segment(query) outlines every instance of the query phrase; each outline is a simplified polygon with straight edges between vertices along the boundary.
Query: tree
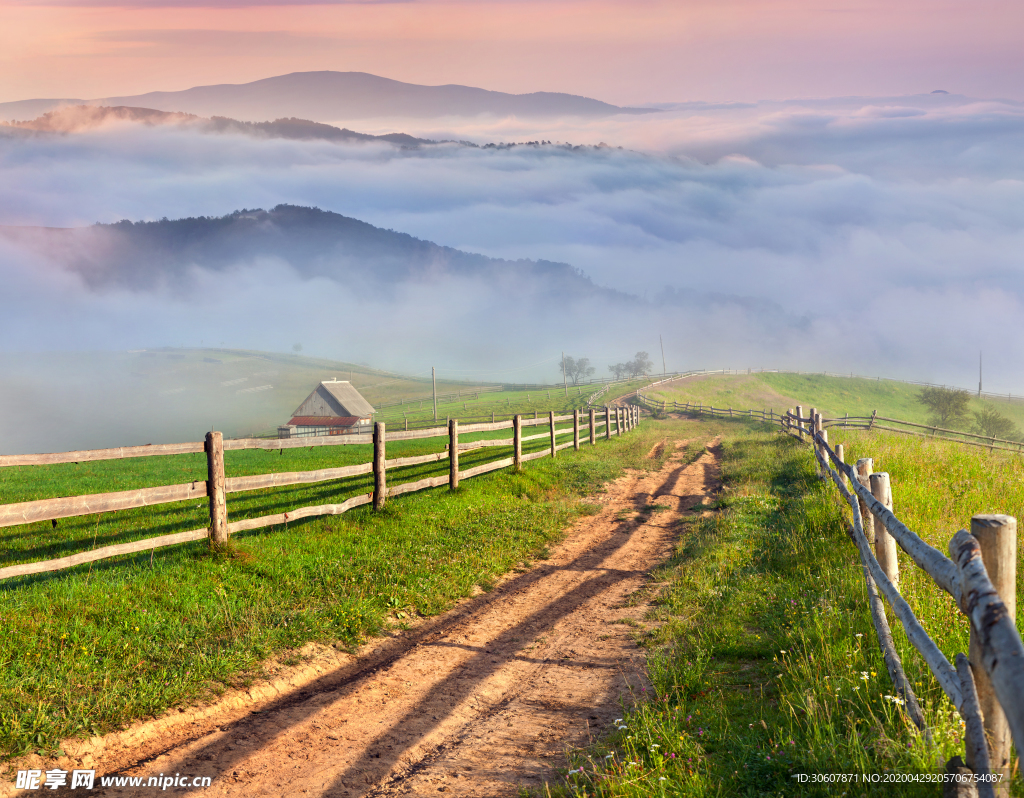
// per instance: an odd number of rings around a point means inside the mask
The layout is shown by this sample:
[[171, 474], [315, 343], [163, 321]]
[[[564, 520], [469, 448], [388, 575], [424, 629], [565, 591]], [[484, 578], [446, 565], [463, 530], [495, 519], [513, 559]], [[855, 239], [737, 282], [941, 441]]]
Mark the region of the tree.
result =
[[630, 376], [635, 377], [649, 373], [653, 369], [653, 364], [647, 352], [637, 352], [633, 361], [628, 364], [630, 367]]
[[595, 373], [596, 368], [591, 366], [588, 358], [583, 358], [575, 359], [567, 355], [564, 359], [564, 367], [566, 376], [570, 378], [575, 386]]
[[976, 421], [975, 431], [979, 434], [991, 437], [1016, 440], [1020, 438], [1021, 433], [1012, 420], [1004, 416], [994, 408], [985, 405], [982, 410], [973, 412]]
[[939, 387], [924, 387], [918, 396], [919, 401], [930, 409], [932, 423], [937, 426], [949, 428], [954, 427], [962, 427], [968, 422], [970, 394], [964, 390]]
[[618, 363], [617, 364], [609, 365], [608, 369], [613, 375], [615, 380], [621, 379], [628, 374], [628, 364]]
[[637, 352], [633, 360], [608, 366], [609, 370], [614, 374], [616, 379], [621, 379], [625, 377], [636, 377], [650, 372], [653, 367], [653, 364], [647, 352]]

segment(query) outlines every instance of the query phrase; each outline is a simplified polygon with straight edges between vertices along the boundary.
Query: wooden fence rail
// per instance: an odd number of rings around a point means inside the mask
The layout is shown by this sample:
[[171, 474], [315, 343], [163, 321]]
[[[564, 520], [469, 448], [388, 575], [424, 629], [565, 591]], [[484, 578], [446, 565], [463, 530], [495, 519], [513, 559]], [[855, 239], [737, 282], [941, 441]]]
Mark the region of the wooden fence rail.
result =
[[[888, 474], [871, 473], [871, 460], [866, 457], [853, 466], [844, 462], [842, 446], [830, 447], [826, 420], [813, 407], [805, 417], [801, 406], [779, 415], [771, 411], [733, 411], [639, 397], [643, 405], [654, 410], [677, 409], [701, 415], [757, 418], [776, 425], [785, 433], [811, 442], [819, 477], [830, 478], [851, 508], [850, 535], [858, 551], [865, 578], [872, 619], [889, 676], [906, 709], [907, 716], [930, 738], [923, 714], [898, 656], [878, 594], [883, 595], [914, 646], [964, 720], [966, 762], [979, 779], [975, 784], [978, 796], [1008, 795], [1011, 740], [1019, 752], [1024, 750], [1024, 647], [1015, 620], [1016, 594], [1016, 520], [1010, 516], [977, 515], [972, 518], [971, 531], [959, 530], [949, 542], [950, 558], [921, 539], [893, 514]], [[957, 654], [954, 667], [925, 631], [898, 589], [898, 564], [888, 544], [898, 545], [938, 586], [952, 596], [969, 623], [970, 655]], [[864, 418], [866, 428], [880, 428], [876, 413]]]
[[[611, 409], [606, 407], [604, 420], [574, 412], [557, 416], [551, 411], [546, 418], [525, 419], [518, 415], [507, 421], [461, 425], [453, 418], [448, 426], [417, 430], [387, 431], [383, 422], [377, 422], [372, 435], [329, 436], [320, 438], [268, 440], [246, 439], [223, 441], [219, 432], [209, 432], [205, 442], [69, 452], [47, 455], [13, 455], [0, 458], [0, 465], [34, 465], [201, 452], [207, 451], [207, 481], [109, 493], [47, 499], [0, 505], [0, 527], [205, 498], [210, 500], [210, 527], [115, 545], [50, 560], [0, 567], [0, 579], [60, 570], [85, 563], [206, 538], [213, 543], [224, 543], [230, 534], [322, 515], [336, 515], [368, 503], [380, 509], [387, 499], [415, 491], [447, 485], [455, 489], [460, 481], [508, 467], [521, 468], [524, 462], [550, 456], [569, 447], [580, 448], [580, 429], [586, 430], [591, 446], [597, 442], [597, 428], [604, 427], [609, 438]], [[341, 503], [304, 507], [276, 514], [229, 523], [224, 494], [252, 490], [324, 482], [373, 473], [374, 492], [354, 496]], [[224, 450], [291, 448], [369, 443], [374, 446], [372, 462], [301, 472], [282, 472], [239, 477], [225, 477]], [[414, 456], [386, 459], [386, 443], [447, 436], [446, 451]], [[394, 469], [445, 461], [449, 461], [449, 473], [388, 487], [386, 474]], [[496, 447], [512, 447], [513, 456], [459, 470], [459, 455]], [[639, 408], [632, 405], [615, 413], [615, 430], [618, 435], [639, 421]], [[513, 429], [513, 438], [460, 442], [461, 435]], [[522, 454], [522, 443], [547, 438], [551, 443], [539, 451]], [[548, 426], [544, 433], [524, 436], [522, 430], [531, 426]], [[568, 434], [573, 438], [560, 444], [557, 439]], [[569, 427], [557, 426], [572, 421]]]

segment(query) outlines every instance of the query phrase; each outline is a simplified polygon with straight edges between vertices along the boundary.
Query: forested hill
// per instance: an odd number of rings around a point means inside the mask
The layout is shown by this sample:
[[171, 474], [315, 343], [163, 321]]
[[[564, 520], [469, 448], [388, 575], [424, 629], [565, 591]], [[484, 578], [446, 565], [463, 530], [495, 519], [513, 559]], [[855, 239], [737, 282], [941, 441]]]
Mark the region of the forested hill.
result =
[[194, 268], [222, 271], [268, 262], [286, 262], [301, 278], [328, 278], [362, 289], [385, 292], [400, 283], [431, 282], [454, 276], [475, 281], [488, 290], [541, 294], [557, 298], [601, 296], [622, 301], [628, 296], [596, 286], [589, 277], [568, 264], [539, 260], [502, 260], [462, 251], [317, 208], [279, 205], [271, 210], [241, 210], [222, 217], [200, 217], [150, 222], [125, 221], [70, 229], [6, 229], [6, 234], [28, 244], [43, 243], [49, 253], [58, 252], [63, 265], [81, 274], [92, 287], [116, 286], [140, 290], [156, 289], [188, 280]]

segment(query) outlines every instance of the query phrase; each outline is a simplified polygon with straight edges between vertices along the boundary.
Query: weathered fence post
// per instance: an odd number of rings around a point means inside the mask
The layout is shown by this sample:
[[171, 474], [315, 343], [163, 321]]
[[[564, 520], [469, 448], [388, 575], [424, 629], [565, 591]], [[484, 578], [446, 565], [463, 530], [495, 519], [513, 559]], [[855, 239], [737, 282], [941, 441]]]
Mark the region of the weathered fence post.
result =
[[[858, 502], [863, 524], [863, 530], [868, 543], [873, 545], [875, 541], [874, 524], [874, 518], [863, 499], [858, 494]], [[870, 481], [869, 477], [873, 470], [873, 458], [862, 458], [857, 460], [856, 465], [856, 470], [858, 481], [861, 485], [870, 490]]]
[[374, 485], [373, 498], [373, 508], [378, 510], [384, 507], [386, 495], [385, 452], [385, 422], [376, 422], [374, 427], [373, 438], [374, 455], [373, 464]]
[[[836, 456], [840, 463], [845, 463], [844, 454], [844, 448], [843, 444], [837, 444], [834, 448]], [[841, 468], [839, 471], [841, 479], [844, 485], [847, 485], [847, 479], [845, 474]]]
[[449, 421], [449, 445], [450, 479], [449, 484], [450, 490], [455, 490], [459, 484], [459, 444], [458, 421], [456, 418]]
[[573, 438], [574, 450], [577, 451], [580, 449], [580, 439], [579, 416], [579, 409], [573, 409], [573, 425], [574, 429], [573, 434]]
[[[822, 429], [819, 433], [823, 445], [818, 447], [818, 451], [820, 458], [820, 462], [824, 464], [819, 466], [819, 471], [821, 479], [825, 480], [828, 476], [828, 456], [824, 447], [828, 445], [828, 434], [827, 430]], [[819, 460], [816, 456], [816, 462]]]
[[522, 419], [521, 415], [517, 414], [513, 418], [513, 435], [514, 457], [514, 468], [516, 472], [522, 471]]
[[207, 455], [208, 469], [207, 489], [209, 500], [210, 524], [210, 537], [211, 545], [215, 546], [228, 543], [227, 524], [223, 436], [221, 432], [210, 431], [206, 434], [205, 449]]
[[[875, 519], [873, 525], [874, 529], [876, 558], [885, 574], [897, 589], [899, 585], [899, 573], [896, 541], [887, 530], [880, 519]], [[873, 496], [891, 512], [893, 508], [891, 485], [888, 473], [882, 472], [876, 472], [869, 476], [870, 489]]]
[[589, 411], [589, 441], [592, 446], [596, 444], [595, 421], [595, 411], [592, 407]]
[[549, 413], [550, 435], [550, 440], [551, 456], [553, 459], [556, 455], [556, 425], [554, 412], [552, 409]]
[[[1007, 515], [979, 514], [971, 518], [971, 533], [978, 541], [984, 565], [994, 588], [1003, 602], [1011, 619], [1016, 620], [1016, 574], [1017, 540], [1016, 518]], [[993, 774], [1003, 773], [1003, 781], [996, 786], [996, 795], [1003, 796], [1009, 795], [1011, 734], [1005, 714], [997, 699], [989, 677], [982, 664], [981, 647], [974, 627], [971, 623], [969, 650], [969, 658], [975, 680], [987, 738], [989, 742], [990, 762]]]
[[611, 416], [610, 407], [607, 405], [605, 405], [605, 439], [610, 441], [611, 433]]
[[803, 408], [799, 404], [796, 408], [796, 417], [797, 415], [796, 423], [798, 435], [800, 440], [803, 441], [804, 433], [802, 418], [803, 418]]

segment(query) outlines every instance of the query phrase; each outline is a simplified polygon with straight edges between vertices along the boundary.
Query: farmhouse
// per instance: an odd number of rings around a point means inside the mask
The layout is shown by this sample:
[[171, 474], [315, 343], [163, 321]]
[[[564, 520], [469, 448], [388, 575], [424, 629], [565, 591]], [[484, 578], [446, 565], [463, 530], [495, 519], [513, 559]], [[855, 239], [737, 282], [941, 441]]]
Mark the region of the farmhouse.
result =
[[374, 409], [349, 382], [334, 380], [322, 381], [294, 412], [288, 424], [278, 427], [278, 438], [338, 435], [370, 431]]

